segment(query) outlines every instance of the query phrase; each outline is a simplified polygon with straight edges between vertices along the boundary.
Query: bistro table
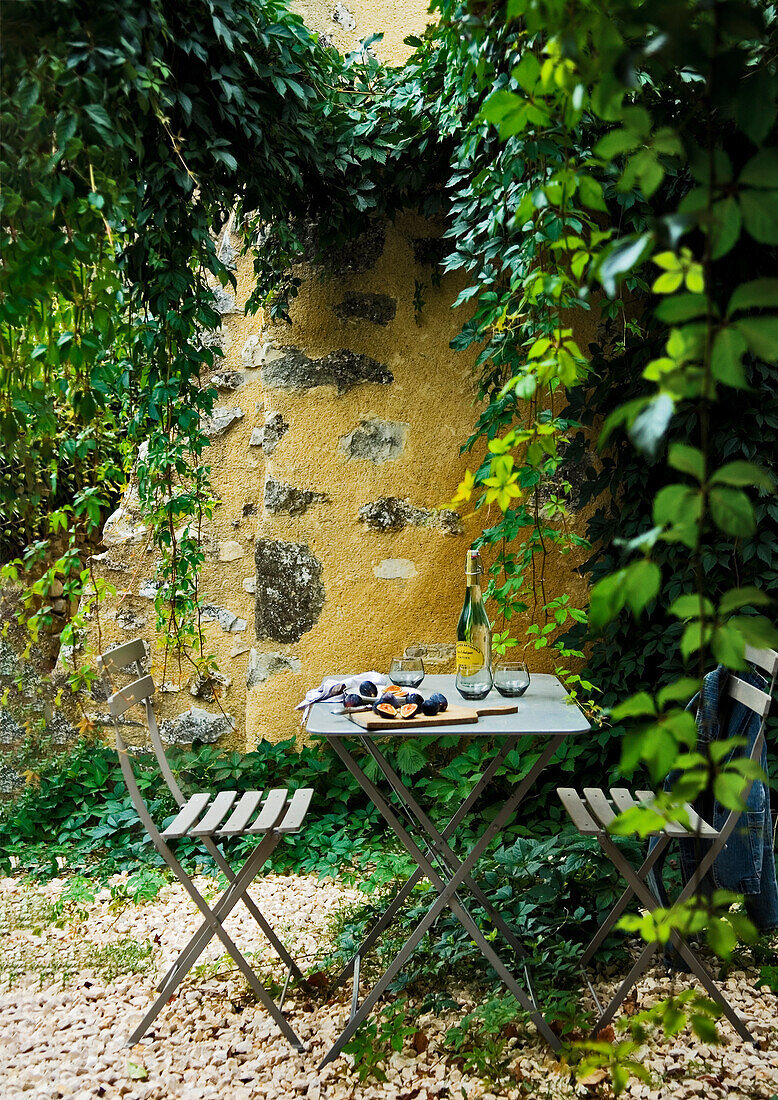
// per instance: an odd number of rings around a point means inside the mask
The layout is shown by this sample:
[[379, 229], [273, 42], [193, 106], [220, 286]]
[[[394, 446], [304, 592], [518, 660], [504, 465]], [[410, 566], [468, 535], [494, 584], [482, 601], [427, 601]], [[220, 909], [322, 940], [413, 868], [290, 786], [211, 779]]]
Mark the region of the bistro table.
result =
[[[460, 895], [466, 889], [486, 911], [494, 925], [521, 960], [527, 955], [515, 934], [471, 877], [479, 858], [508, 823], [566, 737], [588, 732], [590, 725], [555, 675], [535, 674], [524, 697], [506, 700], [493, 689], [484, 700], [464, 704], [473, 708], [516, 702], [517, 713], [481, 716], [477, 723], [400, 729], [395, 732], [366, 731], [349, 719], [331, 699], [311, 705], [305, 725], [309, 735], [325, 738], [377, 808], [418, 866], [341, 972], [336, 985], [353, 976], [351, 1015], [345, 1028], [323, 1060], [321, 1067], [337, 1058], [443, 910], [447, 906], [555, 1051], [562, 1045], [537, 1006], [526, 965], [522, 963], [524, 986], [517, 981], [463, 904]], [[381, 751], [377, 740], [403, 737], [430, 738], [459, 736], [495, 738], [495, 753], [458, 810], [440, 832]], [[448, 842], [495, 775], [516, 741], [527, 737], [543, 741], [539, 756], [462, 861]], [[420, 879], [426, 877], [437, 893], [435, 900], [380, 979], [359, 1004], [360, 962], [385, 930]], [[348, 745], [351, 738], [368, 752], [400, 804], [417, 840], [401, 820], [394, 807], [362, 770]], [[453, 703], [462, 703], [452, 675], [427, 675], [420, 690], [426, 696], [439, 690]]]

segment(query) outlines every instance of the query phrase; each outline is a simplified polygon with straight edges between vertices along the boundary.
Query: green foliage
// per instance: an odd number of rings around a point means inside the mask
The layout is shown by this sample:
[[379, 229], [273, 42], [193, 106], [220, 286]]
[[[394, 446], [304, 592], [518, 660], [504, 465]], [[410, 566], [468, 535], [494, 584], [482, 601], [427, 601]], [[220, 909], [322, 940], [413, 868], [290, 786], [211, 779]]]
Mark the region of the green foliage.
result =
[[[695, 751], [695, 722], [681, 709], [711, 661], [743, 669], [745, 645], [776, 647], [778, 634], [768, 615], [774, 591], [775, 478], [764, 466], [776, 457], [759, 432], [742, 424], [744, 405], [774, 435], [774, 365], [778, 356], [774, 267], [776, 180], [776, 9], [749, 0], [680, 6], [622, 3], [581, 6], [513, 0], [504, 12], [490, 13], [473, 37], [482, 34], [488, 74], [473, 94], [484, 96], [471, 130], [472, 150], [489, 149], [479, 175], [462, 174], [464, 199], [451, 266], [467, 267], [475, 276], [463, 299], [478, 302], [458, 346], [480, 342], [481, 389], [491, 399], [468, 446], [484, 441], [488, 454], [478, 470], [461, 485], [457, 498], [499, 510], [482, 540], [498, 548], [492, 594], [504, 619], [530, 610], [536, 637], [550, 626], [543, 576], [550, 551], [569, 546], [553, 486], [563, 459], [586, 453], [578, 424], [603, 425], [604, 473], [590, 462], [583, 504], [606, 484], [611, 492], [607, 525], [596, 515], [589, 528], [597, 548], [588, 625], [589, 640], [607, 637], [608, 651], [600, 641], [587, 671], [626, 726], [620, 761], [625, 772], [645, 765], [656, 785], [674, 765], [685, 774], [661, 814], [675, 821], [684, 798], [706, 790], [730, 807], [740, 805], [748, 774], [730, 758], [731, 744], [705, 762]], [[635, 918], [646, 938], [666, 938], [674, 920], [704, 926], [712, 947], [726, 956], [748, 930], [729, 909], [732, 897], [717, 907]], [[592, 294], [603, 294], [601, 344], [586, 358], [573, 340], [571, 312], [586, 309]], [[617, 1091], [625, 1086], [637, 1046], [630, 1042], [619, 1053], [605, 1043]], [[657, 824], [654, 812], [640, 810], [616, 823], [617, 832], [646, 832]], [[587, 631], [575, 624], [564, 644], [581, 649]], [[642, 689], [624, 700], [626, 680]], [[564, 406], [562, 388], [579, 392]], [[728, 438], [718, 431], [723, 422], [735, 427]], [[622, 431], [638, 455], [626, 455]], [[526, 493], [534, 494], [534, 507], [521, 506]], [[677, 676], [689, 664], [696, 675]], [[756, 557], [767, 533], [766, 554]]]
[[[29, 784], [1, 810], [0, 866], [44, 876], [55, 876], [63, 865], [72, 871], [106, 876], [121, 870], [132, 872], [125, 885], [114, 888], [116, 904], [153, 898], [162, 884], [163, 865], [142, 829], [123, 782], [114, 748], [85, 740], [53, 757], [27, 760]], [[275, 869], [346, 876], [373, 891], [411, 869], [406, 852], [386, 843], [378, 812], [326, 746], [306, 747], [300, 752], [293, 738], [277, 744], [262, 741], [253, 753], [225, 753], [210, 745], [191, 750], [169, 750], [169, 756], [183, 789], [265, 789], [285, 783], [292, 789], [309, 786], [315, 790], [313, 809], [304, 835], [287, 837], [273, 855]], [[451, 737], [426, 741], [409, 759], [406, 741], [384, 747], [388, 760], [433, 808], [433, 818], [443, 827], [471, 788], [473, 773], [481, 771], [492, 746], [477, 737], [467, 742]], [[480, 832], [484, 816], [490, 816], [536, 759], [531, 744], [510, 751], [490, 789], [491, 802], [463, 821], [460, 834], [467, 843]], [[165, 824], [175, 813], [175, 803], [161, 780], [155, 759], [141, 755], [135, 761], [139, 787], [156, 822]], [[543, 819], [551, 831], [558, 827], [563, 815], [552, 802], [553, 778], [526, 800], [527, 820]], [[205, 869], [214, 870], [197, 841], [183, 838], [177, 846], [184, 859], [199, 861]], [[585, 746], [574, 743], [560, 766], [571, 771], [578, 768]], [[252, 840], [232, 842], [237, 856], [246, 856]], [[375, 762], [366, 756], [360, 760], [366, 772], [375, 779]], [[518, 837], [531, 831], [520, 821], [511, 828]]]
[[695, 1035], [704, 1043], [714, 1044], [720, 1041], [715, 1024], [721, 1013], [719, 1006], [693, 989], [688, 989], [680, 994], [665, 998], [648, 1010], [634, 1014], [618, 1022], [619, 1032], [627, 1032], [627, 1038], [611, 1041], [604, 1039], [574, 1042], [574, 1048], [584, 1053], [576, 1068], [576, 1077], [584, 1078], [595, 1069], [606, 1068], [611, 1078], [615, 1095], [623, 1093], [632, 1076], [649, 1083], [650, 1075], [639, 1059], [641, 1049], [653, 1030], [659, 1029], [668, 1037], [678, 1035], [689, 1022]]
[[[481, 545], [493, 551], [490, 597], [499, 615], [497, 647], [556, 647], [561, 672], [593, 714], [594, 683], [621, 723], [566, 751], [561, 768], [601, 776], [620, 751], [624, 771], [646, 766], [654, 780], [680, 763], [686, 795], [703, 782], [733, 806], [747, 774], [724, 754], [704, 768], [695, 754], [693, 724], [682, 708], [711, 659], [740, 669], [746, 645], [776, 645], [769, 600], [778, 588], [775, 483], [778, 284], [773, 276], [777, 221], [775, 6], [744, 0], [679, 5], [518, 0], [490, 7], [445, 0], [403, 69], [386, 71], [365, 51], [343, 59], [319, 45], [275, 0], [216, 1], [112, 0], [86, 19], [74, 3], [13, 5], [4, 26], [2, 265], [0, 269], [0, 510], [5, 540], [27, 544], [5, 575], [24, 578], [31, 635], [49, 620], [55, 581], [75, 597], [90, 581], [82, 552], [128, 467], [131, 447], [150, 437], [137, 467], [142, 501], [160, 555], [158, 625], [196, 660], [208, 664], [198, 623], [199, 526], [211, 511], [203, 418], [215, 392], [200, 385], [200, 371], [215, 361], [207, 336], [219, 323], [212, 290], [231, 281], [213, 234], [231, 222], [255, 255], [256, 287], [248, 307], [285, 318], [298, 287], [292, 264], [410, 203], [448, 218], [446, 268], [470, 276], [460, 299], [472, 312], [452, 347], [477, 349], [478, 392], [489, 401], [465, 447], [477, 456], [457, 495], [485, 516]], [[4, 853], [34, 861], [68, 854], [115, 863], [147, 853], [112, 763], [84, 751], [5, 813]], [[519, 920], [537, 939], [535, 969], [573, 967], [579, 871], [548, 868], [545, 849], [522, 848], [520, 839], [494, 857]], [[321, 870], [371, 857], [376, 818], [323, 753], [306, 751], [289, 772], [320, 792], [319, 832], [278, 848], [297, 867]], [[392, 759], [445, 812], [468, 784], [483, 750], [449, 753], [441, 746], [400, 750]], [[548, 561], [589, 545], [570, 526], [571, 508], [609, 491], [590, 522], [592, 598], [589, 616], [546, 586]], [[182, 770], [255, 786], [292, 750], [282, 747], [227, 761], [205, 750], [180, 760]], [[570, 902], [552, 935], [526, 897], [544, 898], [540, 870]], [[426, 957], [435, 973], [465, 957], [454, 926]], [[597, 305], [602, 322], [593, 348], [577, 344], [572, 321]], [[602, 455], [574, 480], [572, 463], [587, 454], [584, 431], [603, 424]], [[600, 1050], [622, 1089], [635, 1048]], [[530, 745], [507, 760], [501, 783], [515, 783], [532, 760]], [[157, 815], [172, 813], [169, 797], [148, 777], [144, 788]], [[587, 675], [572, 677], [564, 667], [583, 656], [585, 638], [591, 644]], [[725, 954], [733, 937], [714, 915], [709, 932]], [[42, 819], [50, 830], [45, 848], [32, 839]]]
[[398, 997], [382, 1007], [375, 1019], [366, 1021], [344, 1048], [344, 1052], [352, 1057], [354, 1070], [361, 1083], [371, 1078], [380, 1082], [387, 1082], [387, 1076], [384, 1068], [391, 1053], [401, 1051], [406, 1040], [416, 1032], [416, 1027], [408, 1020], [408, 1004], [405, 997]]
[[475, 1075], [493, 1085], [499, 1085], [507, 1079], [510, 1049], [509, 1042], [514, 1035], [510, 1025], [521, 1013], [520, 1006], [511, 995], [497, 995], [489, 998], [471, 1012], [466, 1014], [458, 1025], [450, 1028], [446, 1036], [447, 1044], [455, 1055], [463, 1058], [463, 1068], [466, 1073]]
[[[488, 854], [478, 865], [476, 880], [500, 913], [518, 933], [528, 953], [527, 963], [537, 997], [544, 1009], [568, 1033], [580, 1019], [580, 955], [623, 889], [616, 871], [602, 860], [593, 841], [569, 830], [544, 840], [520, 838]], [[394, 993], [404, 989], [418, 996], [466, 979], [491, 993], [497, 984], [496, 974], [484, 974], [483, 962], [456, 918], [448, 911], [443, 911], [432, 931], [424, 938], [393, 987]], [[377, 888], [366, 903], [341, 913], [332, 932], [335, 949], [327, 964], [337, 968], [347, 961], [387, 904], [387, 890]], [[362, 966], [384, 968], [418, 923], [430, 904], [433, 889], [424, 881], [417, 886], [371, 959]], [[495, 934], [488, 917], [476, 906], [471, 909], [488, 939]], [[621, 956], [615, 940], [610, 939], [603, 948], [603, 958], [613, 960]], [[637, 855], [635, 842], [627, 841], [627, 853]], [[522, 1011], [517, 1008], [513, 1016], [522, 1017]]]
[[[358, 232], [351, 213], [365, 181], [348, 181], [360, 159], [351, 105], [357, 85], [368, 91], [377, 67], [375, 61], [344, 60], [324, 49], [279, 0], [193, 0], [172, 4], [162, 0], [110, 0], [92, 13], [66, 0], [42, 9], [34, 2], [15, 3], [3, 19], [3, 107], [0, 301], [0, 547], [25, 552], [4, 573], [26, 581], [33, 636], [52, 611], [47, 595], [56, 579], [76, 598], [91, 581], [84, 558], [142, 440], [148, 443], [137, 465], [141, 503], [160, 557], [157, 628], [200, 659], [204, 657], [198, 614], [199, 528], [212, 509], [203, 421], [217, 394], [199, 378], [219, 354], [209, 337], [220, 322], [213, 291], [235, 280], [218, 250], [216, 233], [230, 224], [244, 231], [245, 248], [257, 251], [258, 295], [253, 304], [284, 316], [283, 272], [300, 240], [278, 228], [258, 238], [258, 227], [309, 214], [328, 185], [343, 188], [343, 214], [328, 220], [331, 235], [341, 223]], [[377, 154], [363, 146], [367, 161]]]

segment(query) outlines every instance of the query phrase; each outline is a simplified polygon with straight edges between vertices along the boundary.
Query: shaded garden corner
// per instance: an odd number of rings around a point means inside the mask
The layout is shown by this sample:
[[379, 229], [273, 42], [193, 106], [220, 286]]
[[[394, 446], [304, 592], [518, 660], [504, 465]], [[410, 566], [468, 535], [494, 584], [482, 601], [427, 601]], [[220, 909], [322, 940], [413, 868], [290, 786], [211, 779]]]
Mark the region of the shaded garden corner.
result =
[[[774, 855], [775, 708], [767, 709], [778, 591], [778, 278], [778, 14], [759, 0], [465, 3], [380, 7], [370, 1], [286, 6], [276, 0], [106, 0], [95, 9], [21, 1], [3, 8], [0, 246], [0, 769], [4, 1017], [14, 1044], [8, 1088], [35, 1095], [130, 1095], [237, 1095], [380, 1096], [606, 1096], [775, 1095], [775, 922], [755, 905]], [[349, 1007], [330, 990], [333, 978], [413, 867], [332, 745], [307, 740], [292, 706], [325, 675], [383, 669], [402, 652], [425, 659], [428, 674], [453, 670], [463, 560], [468, 546], [480, 552], [494, 658], [517, 656], [567, 690], [591, 729], [565, 742], [478, 864], [472, 935], [445, 909], [335, 1064], [321, 1074], [281, 1050], [267, 1018], [217, 955], [194, 971], [142, 1050], [119, 1054], [172, 950], [193, 920], [138, 820], [105, 727], [110, 692], [98, 679], [97, 658], [138, 637], [135, 665], [159, 718], [176, 783], [162, 782], [149, 757], [148, 714], [112, 703], [152, 817], [164, 831], [178, 810], [174, 789], [312, 792], [307, 827], [279, 844], [253, 889], [308, 959], [315, 993], [294, 992], [291, 1013], [314, 1047]], [[607, 853], [642, 863], [646, 838], [689, 827], [697, 867], [705, 838], [693, 812], [721, 820], [757, 793], [758, 857], [675, 905], [645, 893], [600, 945], [592, 987], [580, 976], [581, 953], [623, 888]], [[455, 737], [392, 740], [386, 763], [445, 831], [490, 758], [492, 745], [459, 731]], [[637, 954], [676, 935], [693, 941], [756, 1039], [748, 1051], [693, 981], [652, 968], [611, 1027], [590, 1036], [599, 996], [625, 975]], [[530, 778], [550, 730], [509, 746], [482, 801], [466, 805], [443, 878]], [[554, 1060], [470, 942], [493, 943], [502, 920], [515, 927]], [[415, 884], [363, 976], [372, 981], [437, 896], [435, 869]], [[583, 837], [569, 823], [556, 789], [603, 788], [605, 822]], [[209, 897], [222, 886], [212, 851], [185, 829], [175, 850]], [[614, 786], [658, 794], [612, 819]], [[256, 853], [256, 835], [224, 839], [236, 866]], [[730, 728], [732, 697], [765, 721]], [[270, 988], [279, 977], [236, 916]], [[664, 876], [677, 897], [684, 875], [673, 848]], [[375, 780], [377, 757], [362, 743], [354, 759]], [[78, 1036], [71, 1060], [53, 1025]], [[318, 910], [307, 926], [296, 912], [300, 898]]]

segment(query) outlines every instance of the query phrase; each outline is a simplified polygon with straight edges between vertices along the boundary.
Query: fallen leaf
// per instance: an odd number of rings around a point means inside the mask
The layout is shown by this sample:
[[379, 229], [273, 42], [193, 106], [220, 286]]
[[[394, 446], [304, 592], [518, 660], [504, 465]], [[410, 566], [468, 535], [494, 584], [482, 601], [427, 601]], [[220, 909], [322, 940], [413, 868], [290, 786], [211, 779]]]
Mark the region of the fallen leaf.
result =
[[317, 971], [307, 976], [307, 982], [314, 988], [323, 989], [327, 989], [330, 983], [329, 976], [326, 971]]
[[604, 1069], [596, 1069], [583, 1076], [578, 1078], [578, 1083], [588, 1089], [594, 1089], [607, 1079], [608, 1075]]
[[148, 1071], [143, 1064], [128, 1060], [127, 1065], [127, 1071], [128, 1075], [131, 1080], [146, 1080], [149, 1076]]
[[599, 1030], [596, 1037], [600, 1041], [611, 1042], [611, 1043], [615, 1042], [615, 1031], [612, 1025], [609, 1025]]
[[411, 1043], [418, 1055], [420, 1055], [426, 1051], [429, 1046], [429, 1039], [425, 1032], [418, 1030], [412, 1035]]

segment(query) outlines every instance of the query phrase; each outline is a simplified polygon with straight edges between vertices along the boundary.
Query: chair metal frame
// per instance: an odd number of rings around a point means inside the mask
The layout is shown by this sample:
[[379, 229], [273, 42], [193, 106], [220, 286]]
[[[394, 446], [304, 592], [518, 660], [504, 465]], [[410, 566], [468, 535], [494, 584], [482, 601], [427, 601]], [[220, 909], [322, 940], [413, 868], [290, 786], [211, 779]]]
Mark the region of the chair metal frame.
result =
[[[198, 792], [187, 799], [180, 788], [167, 759], [152, 705], [155, 689], [153, 678], [145, 672], [146, 647], [142, 639], [136, 639], [107, 651], [96, 660], [108, 695], [108, 708], [114, 725], [117, 750], [123, 777], [134, 807], [157, 851], [193, 900], [204, 920], [157, 986], [158, 996], [126, 1043], [132, 1046], [143, 1037], [179, 984], [214, 937], [218, 937], [258, 999], [292, 1046], [301, 1054], [306, 1048], [281, 1012], [290, 978], [309, 991], [311, 986], [248, 892], [249, 886], [282, 838], [301, 829], [314, 791], [308, 787], [290, 792], [282, 788], [261, 792]], [[144, 708], [151, 744], [163, 778], [180, 810], [163, 832], [155, 824], [139, 788], [131, 761], [131, 753], [123, 738], [119, 720], [126, 711], [137, 704]], [[278, 1006], [223, 926], [224, 920], [241, 901], [288, 970]], [[168, 840], [196, 836], [229, 882], [214, 906], [209, 906], [170, 848]], [[262, 838], [238, 872], [232, 868], [214, 838], [214, 833], [224, 837], [257, 836]], [[117, 691], [112, 687], [111, 673], [134, 674], [139, 678]]]
[[[573, 788], [559, 788], [557, 793], [573, 823], [582, 834], [595, 836], [603, 850], [627, 882], [627, 887], [582, 955], [581, 966], [586, 967], [634, 896], [650, 913], [660, 907], [660, 902], [646, 884], [646, 879], [673, 840], [683, 838], [708, 842], [708, 849], [699, 861], [694, 874], [673, 903], [674, 909], [699, 892], [711, 867], [736, 827], [743, 811], [731, 809], [718, 831], [705, 821], [687, 804], [688, 828], [678, 822], [669, 822], [651, 834], [656, 840], [641, 866], [637, 869], [628, 861], [606, 830], [617, 814], [638, 805], [651, 805], [655, 799], [652, 791], [636, 791], [634, 797], [626, 788], [610, 788], [610, 800], [599, 788], [585, 788], [582, 797]], [[732, 674], [726, 689], [729, 697], [740, 702], [760, 716], [760, 727], [749, 756], [750, 761], [759, 762], [765, 741], [765, 726], [778, 676], [778, 652], [746, 646], [746, 659], [767, 674], [769, 686], [765, 692]], [[756, 1041], [744, 1022], [731, 1006], [707, 969], [680, 933], [674, 929], [669, 941], [740, 1036], [756, 1046]], [[654, 941], [646, 944], [630, 971], [604, 1009], [590, 981], [586, 980], [600, 1015], [593, 1028], [593, 1036], [611, 1022], [618, 1009], [646, 969], [659, 945]], [[747, 799], [753, 780], [745, 782], [742, 798]]]

